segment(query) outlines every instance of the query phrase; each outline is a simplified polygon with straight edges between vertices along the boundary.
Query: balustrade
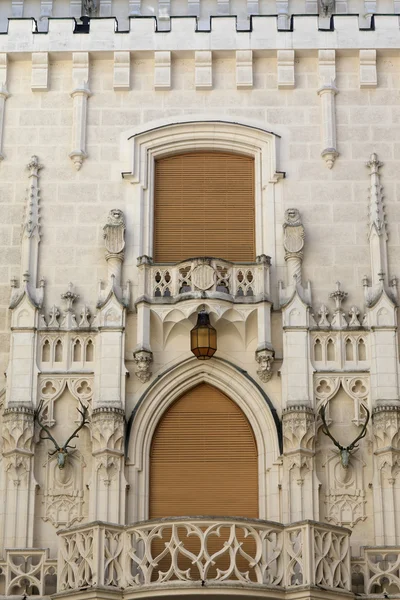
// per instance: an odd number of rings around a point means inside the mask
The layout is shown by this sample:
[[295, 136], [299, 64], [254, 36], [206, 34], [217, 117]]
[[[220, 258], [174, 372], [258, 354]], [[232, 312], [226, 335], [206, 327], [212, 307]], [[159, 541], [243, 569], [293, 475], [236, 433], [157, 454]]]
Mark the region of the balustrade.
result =
[[225, 295], [227, 299], [236, 298], [243, 298], [244, 302], [254, 297], [268, 296], [270, 291], [269, 276], [270, 258], [262, 254], [253, 264], [240, 264], [212, 258], [196, 258], [172, 265], [162, 264], [153, 264], [148, 259], [144, 261], [142, 257], [139, 261], [139, 268], [142, 272], [139, 295], [161, 300], [177, 297], [186, 294], [198, 292], [206, 292], [208, 297]]
[[331, 589], [350, 590], [350, 561], [349, 530], [307, 521], [288, 526], [259, 520], [235, 519], [170, 518], [165, 520], [144, 522], [126, 527], [95, 523], [60, 532], [58, 575], [58, 592], [88, 587], [105, 586], [121, 588], [137, 588], [141, 586], [161, 585], [167, 582], [178, 586], [186, 582], [217, 582], [252, 586], [260, 584], [285, 590], [301, 585], [316, 585]]

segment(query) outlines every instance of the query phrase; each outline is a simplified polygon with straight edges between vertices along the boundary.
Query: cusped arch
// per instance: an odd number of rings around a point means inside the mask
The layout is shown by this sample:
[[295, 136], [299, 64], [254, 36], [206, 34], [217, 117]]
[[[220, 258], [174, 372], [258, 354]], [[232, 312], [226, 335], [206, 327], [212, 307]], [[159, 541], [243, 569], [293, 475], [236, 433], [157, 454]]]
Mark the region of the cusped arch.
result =
[[129, 421], [127, 453], [128, 457], [129, 481], [136, 497], [130, 503], [129, 521], [148, 519], [150, 454], [151, 442], [158, 423], [167, 409], [179, 398], [189, 390], [202, 383], [206, 383], [218, 389], [237, 404], [246, 417], [253, 431], [257, 446], [259, 481], [259, 496], [260, 518], [267, 518], [266, 509], [266, 474], [281, 453], [281, 436], [280, 423], [272, 403], [252, 378], [227, 361], [214, 359], [208, 363], [201, 363], [195, 359], [188, 359], [164, 373], [150, 386], [140, 400]]

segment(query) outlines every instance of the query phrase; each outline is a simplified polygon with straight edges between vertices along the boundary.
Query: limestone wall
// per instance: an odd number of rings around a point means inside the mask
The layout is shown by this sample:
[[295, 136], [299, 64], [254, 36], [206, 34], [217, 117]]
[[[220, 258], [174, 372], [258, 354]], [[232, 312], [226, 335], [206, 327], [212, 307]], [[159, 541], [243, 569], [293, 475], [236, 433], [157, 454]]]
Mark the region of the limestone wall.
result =
[[[0, 164], [0, 374], [0, 389], [6, 386], [2, 489], [5, 499], [0, 544], [56, 549], [56, 528], [95, 518], [122, 523], [146, 517], [146, 476], [147, 411], [160, 411], [159, 400], [168, 389], [170, 403], [178, 380], [182, 390], [203, 377], [240, 396], [240, 389], [246, 389], [250, 415], [260, 428], [260, 517], [287, 522], [310, 518], [353, 527], [353, 553], [362, 545], [399, 544], [397, 469], [398, 344], [394, 277], [400, 274], [399, 205], [400, 33], [397, 16], [375, 16], [375, 29], [361, 30], [357, 16], [335, 17], [332, 31], [318, 29], [318, 16], [295, 17], [293, 31], [278, 31], [275, 17], [254, 19], [253, 32], [237, 32], [234, 18], [213, 19], [210, 33], [195, 32], [195, 19], [171, 20], [171, 32], [155, 32], [152, 19], [131, 19], [130, 33], [117, 33], [113, 19], [91, 20], [89, 32], [74, 32], [73, 20], [49, 20], [49, 33], [32, 33], [31, 21], [10, 20], [8, 33], [0, 37], [0, 116], [3, 159]], [[206, 305], [218, 332], [218, 358], [202, 370], [190, 362], [189, 334], [202, 299], [200, 294], [173, 305], [154, 301], [146, 276], [150, 271], [152, 174], [150, 158], [167, 151], [161, 142], [238, 149], [241, 143], [257, 159], [257, 257], [270, 256], [257, 262], [261, 301], [228, 302], [215, 295]], [[94, 434], [84, 430], [70, 479], [61, 480], [33, 426], [33, 409], [42, 397], [53, 436], [61, 440], [81, 401], [90, 405]], [[347, 445], [357, 436], [367, 416], [364, 406], [381, 411], [345, 475], [336, 449], [322, 432], [318, 410], [331, 402], [332, 432]], [[124, 256], [117, 252], [122, 281], [112, 280], [105, 256], [103, 229], [111, 209], [121, 209], [126, 225]], [[290, 255], [283, 236], [289, 208], [298, 209], [305, 234], [304, 257]], [[123, 414], [127, 420], [135, 409], [138, 416], [127, 453], [127, 469], [123, 469]], [[12, 530], [7, 514], [16, 503], [27, 519]], [[296, 260], [297, 281], [291, 280], [288, 258]], [[69, 488], [61, 508], [54, 489]], [[279, 439], [277, 420], [283, 419], [283, 438]], [[10, 316], [10, 279], [13, 291]], [[112, 495], [105, 495], [111, 480]], [[28, 434], [16, 436], [18, 427]]]

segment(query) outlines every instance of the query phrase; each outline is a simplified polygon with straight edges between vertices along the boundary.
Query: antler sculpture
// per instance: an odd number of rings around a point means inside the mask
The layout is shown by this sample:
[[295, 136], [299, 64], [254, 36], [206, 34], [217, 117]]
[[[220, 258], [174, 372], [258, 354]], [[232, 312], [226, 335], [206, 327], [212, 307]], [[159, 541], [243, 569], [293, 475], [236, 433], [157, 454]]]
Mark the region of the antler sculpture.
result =
[[325, 416], [326, 405], [321, 406], [319, 413], [321, 417], [323, 424], [322, 432], [330, 438], [339, 450], [340, 457], [340, 461], [343, 468], [347, 469], [349, 465], [349, 461], [351, 452], [356, 448], [358, 448], [357, 442], [361, 439], [366, 436], [367, 430], [367, 426], [370, 417], [370, 413], [367, 407], [363, 404], [362, 404], [367, 416], [361, 432], [349, 446], [343, 447], [333, 436], [330, 431], [326, 421]]
[[77, 447], [70, 445], [71, 440], [79, 437], [78, 433], [88, 422], [88, 407], [83, 405], [83, 404], [80, 400], [81, 409], [78, 407], [77, 409], [82, 418], [80, 425], [76, 429], [69, 437], [63, 446], [60, 446], [48, 429], [40, 420], [40, 415], [43, 405], [43, 401], [41, 401], [34, 415], [34, 417], [40, 427], [48, 435], [43, 437], [40, 433], [40, 439], [48, 439], [54, 443], [55, 450], [49, 453], [50, 457], [57, 453], [57, 463], [59, 468], [63, 469], [65, 465], [65, 461], [68, 454], [68, 448], [74, 449]]

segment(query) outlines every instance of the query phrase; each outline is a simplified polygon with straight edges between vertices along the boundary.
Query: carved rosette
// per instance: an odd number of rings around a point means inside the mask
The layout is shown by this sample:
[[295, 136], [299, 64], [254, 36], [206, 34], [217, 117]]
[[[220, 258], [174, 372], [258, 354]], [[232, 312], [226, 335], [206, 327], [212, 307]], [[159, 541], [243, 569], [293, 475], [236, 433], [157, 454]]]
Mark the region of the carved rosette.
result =
[[136, 375], [143, 384], [149, 381], [152, 375], [151, 368], [151, 364], [153, 361], [153, 356], [152, 352], [141, 350], [134, 353], [134, 359], [136, 368], [135, 373]]

